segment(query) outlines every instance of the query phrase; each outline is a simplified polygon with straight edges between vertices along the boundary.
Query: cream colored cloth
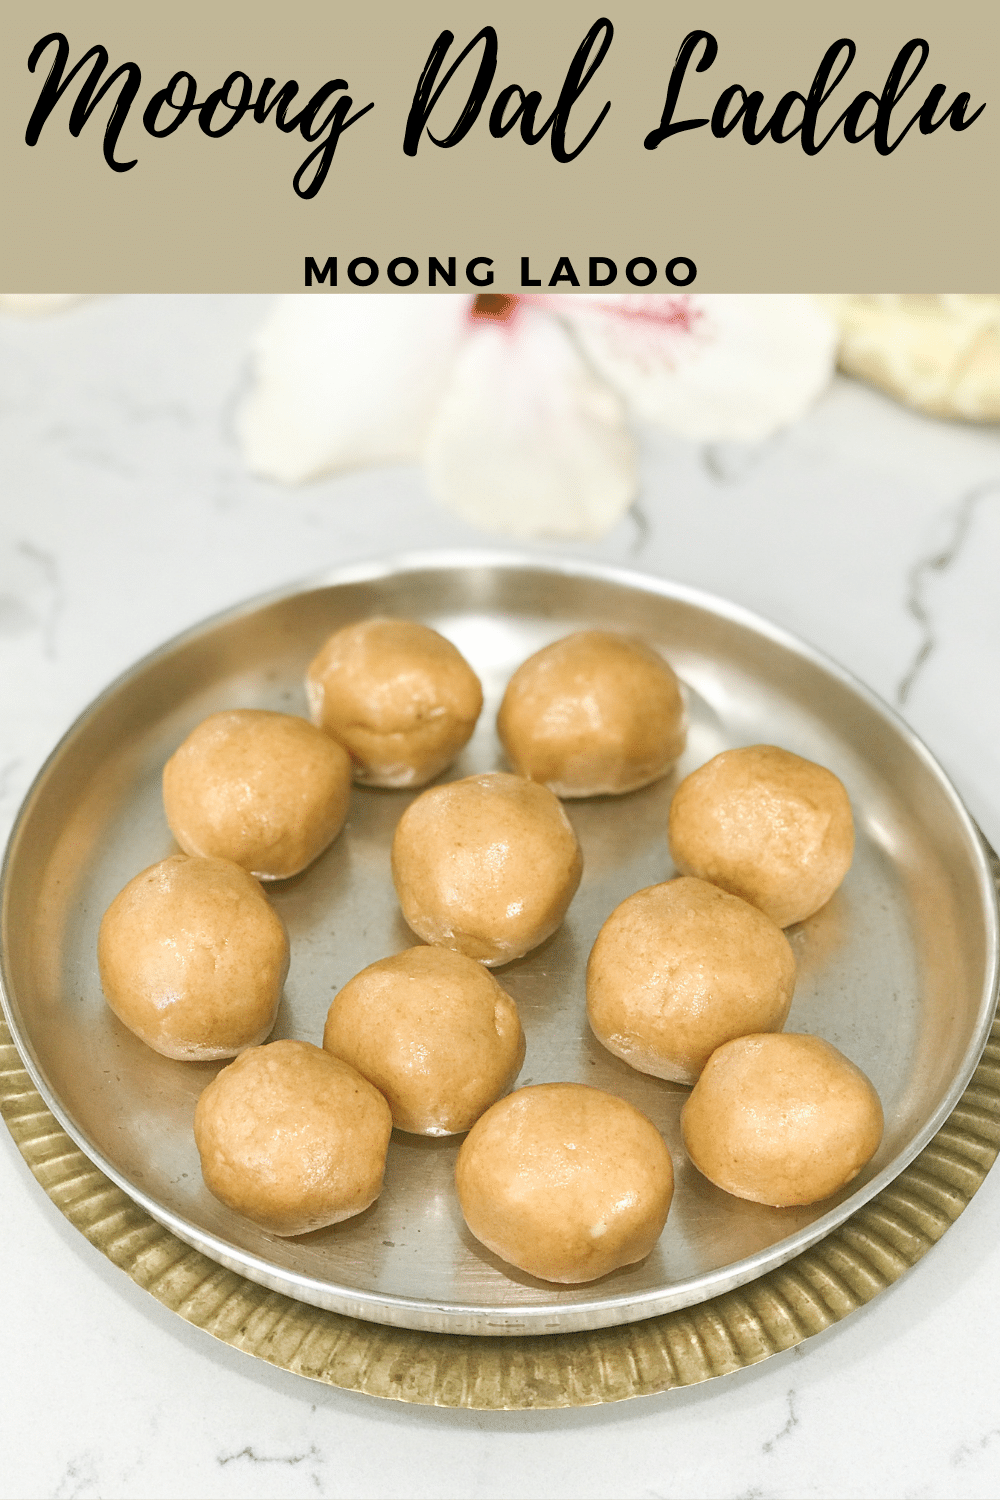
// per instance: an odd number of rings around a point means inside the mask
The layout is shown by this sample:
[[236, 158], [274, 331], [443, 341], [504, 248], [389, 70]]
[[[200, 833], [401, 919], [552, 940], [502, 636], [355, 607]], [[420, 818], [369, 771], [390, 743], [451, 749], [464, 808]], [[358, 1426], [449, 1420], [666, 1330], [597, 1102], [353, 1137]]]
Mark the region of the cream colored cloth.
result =
[[934, 416], [981, 422], [1000, 421], [1000, 294], [941, 294], [895, 294], [827, 296], [820, 299], [837, 321], [841, 334], [839, 365], [845, 373], [865, 379], [910, 405]]
[[83, 298], [85, 294], [0, 293], [0, 312], [6, 312], [24, 316], [37, 316], [59, 311]]

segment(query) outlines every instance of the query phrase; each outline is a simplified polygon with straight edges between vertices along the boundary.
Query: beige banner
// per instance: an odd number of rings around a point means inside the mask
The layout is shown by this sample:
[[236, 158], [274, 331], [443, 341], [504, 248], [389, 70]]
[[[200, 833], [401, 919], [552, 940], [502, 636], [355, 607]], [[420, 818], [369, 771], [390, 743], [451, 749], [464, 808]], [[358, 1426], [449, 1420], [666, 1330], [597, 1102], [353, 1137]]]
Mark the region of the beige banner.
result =
[[164, 7], [107, 0], [8, 0], [0, 69], [0, 147], [7, 213], [0, 249], [0, 282], [13, 291], [188, 291], [301, 290], [409, 290], [650, 290], [994, 290], [997, 284], [1000, 7], [992, 0], [850, 0], [812, 7], [797, 0], [607, 0], [603, 7], [574, 0], [383, 0], [378, 6], [307, 0], [270, 4], [177, 0]]

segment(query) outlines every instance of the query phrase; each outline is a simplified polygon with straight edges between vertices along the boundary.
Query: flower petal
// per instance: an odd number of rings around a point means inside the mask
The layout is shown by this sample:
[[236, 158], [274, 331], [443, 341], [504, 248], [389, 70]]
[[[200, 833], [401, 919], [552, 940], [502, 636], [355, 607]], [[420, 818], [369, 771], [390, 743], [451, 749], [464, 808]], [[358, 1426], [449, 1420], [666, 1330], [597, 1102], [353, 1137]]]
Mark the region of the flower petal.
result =
[[625, 396], [637, 416], [695, 441], [759, 441], [800, 417], [826, 387], [833, 372], [838, 334], [830, 315], [806, 295], [685, 295], [656, 295], [562, 298], [559, 311], [573, 326], [594, 366]]
[[237, 429], [249, 466], [258, 473], [287, 482], [302, 481], [334, 469], [410, 459], [419, 453], [426, 429], [468, 325], [471, 299], [465, 296], [348, 294], [340, 295], [291, 295], [280, 298], [255, 340], [256, 385], [237, 416]]
[[505, 322], [481, 321], [460, 352], [428, 438], [425, 453], [430, 489], [445, 506], [484, 530], [518, 536], [592, 537], [601, 535], [619, 519], [636, 495], [635, 452], [619, 397], [592, 373], [568, 333], [554, 317], [520, 304]]

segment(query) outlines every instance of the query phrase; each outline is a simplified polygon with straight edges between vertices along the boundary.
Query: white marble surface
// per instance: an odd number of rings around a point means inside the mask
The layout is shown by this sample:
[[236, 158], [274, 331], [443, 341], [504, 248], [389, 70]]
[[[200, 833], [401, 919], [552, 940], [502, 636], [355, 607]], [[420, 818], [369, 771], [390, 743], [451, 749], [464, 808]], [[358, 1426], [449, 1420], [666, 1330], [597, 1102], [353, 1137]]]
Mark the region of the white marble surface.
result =
[[[131, 1283], [67, 1224], [34, 1182], [5, 1131], [0, 1133], [2, 1356], [0, 1363], [0, 1494], [4, 1497], [762, 1497], [992, 1497], [1000, 1493], [1000, 1244], [1000, 1175], [995, 1171], [957, 1224], [910, 1275], [842, 1325], [757, 1368], [705, 1386], [596, 1410], [497, 1416], [406, 1407], [325, 1388], [256, 1363], [184, 1324]], [[246, 345], [266, 298], [175, 298], [95, 299], [42, 322], [0, 319], [0, 816], [5, 830], [39, 763], [71, 719], [113, 675], [168, 635], [235, 600], [334, 563], [393, 549], [491, 542], [431, 506], [414, 471], [367, 472], [291, 492], [247, 477], [231, 437], [231, 412], [246, 377]], [[655, 435], [647, 438], [642, 508], [599, 544], [566, 549], [663, 574], [735, 598], [817, 643], [902, 709], [949, 769], [990, 837], [1000, 839], [1000, 434], [922, 420], [849, 381], [838, 381], [806, 421], [759, 452], [705, 451]]]

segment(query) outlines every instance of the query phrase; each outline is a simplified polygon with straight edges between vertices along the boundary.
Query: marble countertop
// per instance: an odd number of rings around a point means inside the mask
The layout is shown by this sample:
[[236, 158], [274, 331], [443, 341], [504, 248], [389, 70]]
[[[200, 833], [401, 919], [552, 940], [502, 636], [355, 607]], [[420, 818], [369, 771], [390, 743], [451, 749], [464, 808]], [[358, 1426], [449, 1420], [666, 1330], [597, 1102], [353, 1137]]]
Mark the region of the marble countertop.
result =
[[[504, 1415], [412, 1407], [330, 1389], [263, 1365], [191, 1328], [128, 1280], [64, 1220], [32, 1178], [6, 1132], [0, 1132], [2, 1359], [0, 1363], [0, 1496], [51, 1497], [706, 1497], [992, 1497], [1000, 1493], [1000, 1174], [995, 1170], [943, 1241], [906, 1277], [842, 1324], [761, 1366], [705, 1385], [598, 1409]], [[232, 435], [232, 409], [247, 380], [247, 346], [266, 297], [120, 297], [86, 302], [45, 320], [0, 319], [0, 822], [5, 833], [37, 768], [67, 724], [113, 676], [169, 635], [239, 599], [342, 562], [410, 548], [505, 545], [451, 518], [428, 500], [415, 469], [372, 470], [289, 490], [247, 476]], [[790, 628], [840, 661], [901, 710], [946, 766], [990, 839], [1000, 841], [1000, 433], [922, 419], [856, 383], [839, 379], [804, 422], [757, 450], [703, 447], [646, 434], [642, 502], [600, 544], [532, 545], [541, 554], [567, 553], [636, 567], [729, 597]]]

